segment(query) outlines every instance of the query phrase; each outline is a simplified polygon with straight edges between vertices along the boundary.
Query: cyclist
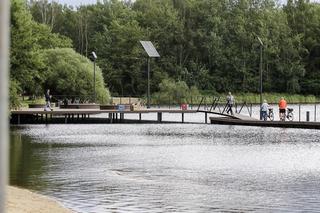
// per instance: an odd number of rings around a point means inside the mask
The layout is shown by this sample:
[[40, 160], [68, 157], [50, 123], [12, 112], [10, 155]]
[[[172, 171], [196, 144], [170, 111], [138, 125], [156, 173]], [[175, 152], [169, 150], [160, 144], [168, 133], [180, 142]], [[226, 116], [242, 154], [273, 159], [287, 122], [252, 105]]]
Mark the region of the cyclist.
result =
[[264, 100], [263, 104], [261, 106], [261, 116], [262, 120], [267, 121], [268, 114], [268, 110], [269, 106], [266, 100]]
[[286, 99], [285, 101], [284, 97], [281, 97], [280, 101], [279, 102], [279, 113], [280, 121], [285, 121], [286, 112], [287, 104]]

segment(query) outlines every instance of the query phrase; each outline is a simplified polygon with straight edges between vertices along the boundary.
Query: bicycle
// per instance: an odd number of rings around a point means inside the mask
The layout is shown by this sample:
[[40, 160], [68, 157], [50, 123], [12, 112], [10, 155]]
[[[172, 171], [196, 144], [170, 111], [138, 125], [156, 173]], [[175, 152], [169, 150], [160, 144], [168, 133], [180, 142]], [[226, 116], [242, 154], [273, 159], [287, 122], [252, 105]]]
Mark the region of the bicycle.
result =
[[294, 119], [293, 108], [287, 108], [286, 113], [285, 115], [284, 113], [284, 117], [280, 117], [280, 121], [285, 121], [285, 119], [290, 120], [288, 121], [293, 121]]
[[289, 121], [293, 121], [294, 119], [293, 108], [288, 108], [287, 111], [286, 117]]
[[270, 121], [274, 121], [274, 117], [273, 108], [269, 108], [268, 111], [267, 117], [268, 117]]

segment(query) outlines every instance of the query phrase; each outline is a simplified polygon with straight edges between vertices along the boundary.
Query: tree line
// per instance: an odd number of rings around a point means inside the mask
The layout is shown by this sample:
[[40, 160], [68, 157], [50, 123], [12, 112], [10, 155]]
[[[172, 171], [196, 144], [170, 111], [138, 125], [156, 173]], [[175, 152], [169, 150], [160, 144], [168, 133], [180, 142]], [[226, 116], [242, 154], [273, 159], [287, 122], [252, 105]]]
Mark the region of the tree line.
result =
[[260, 47], [258, 36], [263, 42], [263, 83], [265, 92], [309, 94], [320, 95], [320, 3], [312, 3], [308, 0], [288, 0], [287, 5], [281, 5], [277, 0], [139, 0], [133, 1], [105, 0], [93, 5], [84, 5], [76, 8], [53, 1], [42, 0], [38, 1], [28, 0], [27, 5], [28, 12], [32, 15], [32, 19], [58, 38], [64, 38], [63, 46], [70, 46], [83, 56], [90, 57], [90, 52], [95, 51], [98, 56], [97, 63], [101, 69], [105, 85], [109, 88], [113, 95], [125, 95], [140, 96], [146, 94], [146, 56], [139, 42], [141, 40], [149, 40], [153, 42], [162, 57], [152, 61], [152, 76], [151, 91], [154, 93], [162, 90], [167, 82], [186, 85], [190, 88], [197, 88], [203, 93], [219, 93], [228, 91], [249, 92], [259, 92], [259, 77]]
[[[11, 20], [10, 69], [10, 107], [13, 108], [19, 107], [21, 100], [20, 94], [25, 94], [34, 97], [44, 96], [45, 89], [51, 89], [55, 96], [59, 96], [63, 95], [66, 98], [79, 97], [83, 97], [83, 100], [90, 101], [94, 100], [93, 93], [94, 93], [93, 86], [93, 63], [87, 58], [74, 51], [71, 39], [58, 33], [54, 33], [49, 25], [35, 22], [28, 7], [24, 0], [11, 0]], [[105, 85], [102, 74], [101, 69], [97, 66], [96, 75], [96, 88], [98, 101], [102, 103], [107, 102], [109, 97], [109, 92]]]

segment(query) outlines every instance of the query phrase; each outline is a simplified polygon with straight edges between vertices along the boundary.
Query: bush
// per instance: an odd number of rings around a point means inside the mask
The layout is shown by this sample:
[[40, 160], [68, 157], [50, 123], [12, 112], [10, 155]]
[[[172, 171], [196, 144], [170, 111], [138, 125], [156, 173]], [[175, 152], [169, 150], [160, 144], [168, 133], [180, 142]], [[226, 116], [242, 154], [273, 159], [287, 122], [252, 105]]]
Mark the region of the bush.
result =
[[10, 109], [16, 109], [20, 107], [21, 105], [19, 97], [20, 92], [21, 94], [21, 89], [17, 81], [12, 79], [11, 78], [9, 89], [9, 94], [10, 102], [9, 100]]
[[167, 104], [169, 103], [174, 104], [189, 103], [193, 102], [191, 100], [192, 98], [200, 96], [200, 94], [197, 88], [198, 87], [192, 86], [190, 89], [188, 86], [184, 81], [175, 81], [172, 79], [164, 79], [159, 85], [160, 91], [157, 93], [153, 95], [156, 96], [158, 100], [157, 101], [158, 103]]
[[[45, 87], [51, 90], [51, 94], [55, 95], [59, 95], [73, 97], [75, 96], [92, 101], [93, 101], [93, 97], [94, 67], [93, 63], [87, 58], [77, 53], [73, 49], [65, 48], [55, 48], [57, 49], [44, 50], [44, 60], [48, 68], [47, 74], [47, 78], [45, 83]], [[105, 87], [101, 69], [96, 65], [96, 92], [97, 102], [102, 103], [107, 103], [110, 99], [110, 95], [109, 90]]]

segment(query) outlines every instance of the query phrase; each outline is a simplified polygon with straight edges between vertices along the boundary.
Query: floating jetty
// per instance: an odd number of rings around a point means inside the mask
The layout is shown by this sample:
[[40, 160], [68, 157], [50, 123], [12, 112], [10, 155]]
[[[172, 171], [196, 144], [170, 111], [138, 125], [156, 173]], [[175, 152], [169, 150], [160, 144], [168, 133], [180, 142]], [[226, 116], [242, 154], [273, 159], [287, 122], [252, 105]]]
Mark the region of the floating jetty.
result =
[[288, 128], [312, 129], [320, 129], [320, 123], [318, 122], [307, 122], [287, 121], [262, 121], [255, 119], [238, 119], [223, 117], [209, 117], [211, 125], [212, 124], [225, 125], [235, 125], [248, 126], [267, 127]]

